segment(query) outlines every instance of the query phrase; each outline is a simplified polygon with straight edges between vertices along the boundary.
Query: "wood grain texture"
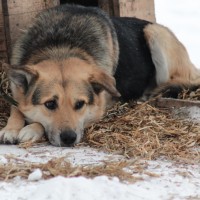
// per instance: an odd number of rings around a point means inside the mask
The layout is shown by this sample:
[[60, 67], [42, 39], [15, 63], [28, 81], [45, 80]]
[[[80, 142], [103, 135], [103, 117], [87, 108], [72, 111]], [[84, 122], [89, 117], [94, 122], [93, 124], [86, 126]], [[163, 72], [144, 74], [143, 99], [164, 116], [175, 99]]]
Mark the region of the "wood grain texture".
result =
[[0, 0], [0, 60], [6, 60], [7, 62], [7, 48], [6, 39], [5, 30], [4, 17], [3, 13], [2, 2], [4, 0]]
[[154, 0], [119, 0], [119, 4], [120, 16], [135, 17], [136, 17], [147, 20], [154, 22], [156, 21], [155, 17], [155, 13]]
[[136, 17], [154, 22], [156, 21], [155, 17], [155, 13], [154, 0], [99, 0], [99, 7], [103, 9], [105, 11], [110, 15], [112, 16], [131, 17]]
[[33, 18], [40, 12], [45, 9], [59, 5], [60, 0], [1, 0], [3, 4], [3, 10], [5, 22], [4, 21], [5, 27], [5, 31], [7, 39], [7, 43], [8, 51], [9, 55], [10, 55], [12, 47], [17, 39], [25, 28], [29, 25]]
[[173, 109], [174, 108], [189, 107], [194, 107], [192, 106], [200, 107], [200, 101], [196, 101], [186, 100], [179, 99], [165, 98], [159, 98], [154, 101], [153, 100], [153, 105], [158, 106], [156, 107], [167, 108]]

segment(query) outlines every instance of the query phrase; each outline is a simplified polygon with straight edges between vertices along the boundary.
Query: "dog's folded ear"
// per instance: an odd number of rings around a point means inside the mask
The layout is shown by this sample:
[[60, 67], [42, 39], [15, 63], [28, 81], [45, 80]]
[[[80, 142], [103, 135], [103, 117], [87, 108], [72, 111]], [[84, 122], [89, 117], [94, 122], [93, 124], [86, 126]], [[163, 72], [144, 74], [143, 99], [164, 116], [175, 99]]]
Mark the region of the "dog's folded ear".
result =
[[98, 94], [102, 91], [105, 90], [109, 93], [114, 97], [119, 97], [121, 96], [119, 92], [117, 91], [116, 86], [116, 82], [114, 78], [110, 75], [106, 73], [102, 70], [96, 69], [96, 71], [90, 76], [89, 80], [96, 94]]
[[35, 71], [31, 69], [27, 66], [20, 66], [4, 64], [3, 66], [8, 75], [9, 80], [13, 83], [18, 87], [22, 88], [24, 93], [26, 93], [27, 92], [30, 85], [37, 79], [38, 75]]

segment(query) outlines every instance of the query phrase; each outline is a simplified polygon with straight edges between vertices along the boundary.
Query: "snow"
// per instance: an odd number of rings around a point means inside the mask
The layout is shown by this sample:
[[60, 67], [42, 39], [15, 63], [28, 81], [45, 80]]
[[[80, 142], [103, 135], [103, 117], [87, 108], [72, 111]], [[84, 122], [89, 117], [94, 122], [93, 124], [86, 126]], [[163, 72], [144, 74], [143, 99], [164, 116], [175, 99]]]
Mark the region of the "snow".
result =
[[35, 169], [30, 175], [29, 173], [28, 180], [29, 181], [37, 181], [41, 179], [42, 177], [42, 171], [39, 169]]
[[3, 156], [5, 154], [1, 155], [0, 156], [0, 163], [5, 164], [7, 164], [8, 163], [6, 158]]
[[188, 110], [189, 118], [193, 120], [193, 121], [200, 122], [200, 108], [195, 106], [194, 106], [190, 108], [188, 108]]
[[[92, 180], [83, 177], [77, 178], [71, 178], [67, 179], [62, 177], [55, 177], [50, 180], [46, 181], [42, 181], [37, 184], [25, 184], [18, 187], [12, 188], [11, 184], [6, 185], [7, 192], [11, 192], [8, 199], [17, 200], [17, 199], [36, 200], [64, 200], [68, 199], [79, 200], [98, 200], [102, 199], [109, 200], [125, 200], [130, 199], [139, 200], [144, 199], [148, 200], [161, 199], [170, 199], [167, 197], [174, 197], [174, 191], [170, 191], [166, 188], [158, 181], [157, 185], [151, 185], [153, 186], [143, 184], [127, 185], [120, 183], [117, 179], [111, 180], [104, 176], [100, 176], [102, 177], [97, 177]], [[182, 185], [173, 184], [176, 191], [181, 193], [180, 197], [175, 199], [182, 199], [187, 194], [189, 198], [191, 194], [193, 187], [188, 187], [188, 184]], [[1, 193], [1, 197], [4, 197], [4, 193]], [[180, 186], [182, 188], [180, 191]], [[51, 188], [51, 190], [48, 189]]]
[[[105, 176], [96, 177], [92, 179], [82, 177], [74, 178], [57, 177], [47, 180], [42, 180], [42, 173], [40, 169], [36, 169], [33, 173], [30, 174], [27, 180], [22, 179], [18, 177], [11, 181], [0, 181], [0, 199], [3, 200], [76, 200], [125, 200], [129, 199], [140, 200], [166, 200], [171, 199], [175, 200], [190, 199], [200, 199], [200, 164], [180, 164], [162, 159], [154, 161], [140, 161], [147, 165], [146, 171], [157, 174], [156, 178], [143, 174], [136, 174], [133, 170], [134, 176], [138, 176], [144, 179], [133, 184], [121, 183], [117, 178], [109, 179]], [[190, 2], [187, 0], [155, 0], [157, 22], [161, 23], [169, 27], [185, 45], [189, 52], [191, 59], [196, 66], [200, 67], [200, 58], [198, 49], [200, 46], [199, 34], [200, 36], [200, 11], [199, 13], [200, 4], [200, 0], [193, 0]], [[74, 165], [98, 165], [105, 161], [116, 161], [124, 159], [122, 156], [107, 154], [88, 147], [64, 148], [60, 148], [49, 145], [39, 145], [27, 149], [23, 149], [13, 145], [0, 145], [0, 164], [6, 164], [11, 161], [6, 157], [13, 157], [18, 158], [19, 162], [24, 162], [45, 163], [54, 158], [65, 157], [68, 161]], [[191, 108], [188, 112], [191, 119], [200, 120], [200, 112], [195, 108]]]
[[[181, 164], [170, 162], [163, 159], [153, 161], [140, 161], [145, 167], [146, 165], [145, 171], [155, 174], [156, 176], [152, 177], [145, 173], [137, 173], [133, 171], [134, 176], [138, 176], [144, 179], [133, 184], [127, 183], [121, 183], [118, 178], [108, 179], [108, 177], [104, 176], [97, 177], [93, 179], [83, 178], [85, 177], [71, 178], [57, 177], [47, 180], [42, 180], [42, 173], [40, 169], [37, 169], [29, 175], [27, 181], [17, 176], [14, 180], [5, 182], [3, 181], [0, 182], [0, 188], [1, 200], [60, 200], [64, 199], [83, 200], [100, 200], [104, 199], [113, 200], [120, 200], [131, 199], [138, 200], [142, 199], [147, 200], [166, 200], [170, 198], [175, 199], [185, 199], [191, 197], [200, 197], [200, 165], [196, 164]], [[0, 145], [0, 157], [8, 156], [11, 162], [13, 162], [12, 157], [17, 158], [16, 160], [21, 163], [25, 161], [32, 162], [46, 163], [49, 159], [64, 157], [74, 165], [98, 165], [104, 161], [124, 160], [123, 156], [120, 156], [104, 153], [88, 147], [67, 148], [53, 147], [52, 145], [37, 145], [26, 150], [13, 145]], [[9, 161], [0, 158], [0, 163], [1, 164], [5, 164]], [[7, 149], [8, 154], [4, 153]]]
[[174, 115], [177, 116], [184, 117], [184, 119], [190, 121], [192, 120], [193, 122], [200, 123], [200, 107], [194, 106], [190, 107], [183, 107], [173, 111]]
[[68, 148], [58, 147], [52, 146], [48, 144], [49, 145], [38, 145], [27, 149], [22, 149], [18, 147], [15, 145], [0, 145], [0, 163], [7, 163], [6, 158], [3, 157], [3, 155], [7, 155], [11, 158], [13, 157], [18, 159], [20, 161], [36, 163], [45, 163], [54, 158], [58, 158], [65, 157], [65, 160], [70, 162], [73, 165], [92, 165], [98, 163], [102, 163], [102, 161], [118, 161], [122, 159], [123, 159], [123, 157], [119, 155], [115, 155], [115, 156], [101, 152], [95, 150], [95, 149], [84, 147]]

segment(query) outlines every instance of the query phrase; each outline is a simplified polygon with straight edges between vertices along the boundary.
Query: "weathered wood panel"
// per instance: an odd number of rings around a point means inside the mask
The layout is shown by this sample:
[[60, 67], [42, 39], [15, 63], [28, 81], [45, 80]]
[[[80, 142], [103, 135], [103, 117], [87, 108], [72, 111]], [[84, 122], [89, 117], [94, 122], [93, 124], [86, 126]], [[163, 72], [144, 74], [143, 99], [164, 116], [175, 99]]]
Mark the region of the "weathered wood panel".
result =
[[119, 0], [119, 4], [120, 16], [137, 17], [143, 19], [149, 20], [153, 22], [155, 21], [155, 13], [154, 0]]
[[7, 49], [6, 40], [5, 33], [4, 22], [4, 18], [2, 6], [2, 0], [0, 0], [0, 60], [7, 60]]
[[154, 0], [99, 0], [99, 7], [101, 8], [109, 14], [113, 16], [118, 16], [137, 17], [143, 19], [145, 19], [153, 22], [156, 21], [155, 18], [155, 13]]
[[3, 52], [1, 51], [6, 51], [6, 46], [5, 37], [4, 22], [3, 14], [1, 12], [0, 14], [0, 51]]
[[4, 28], [4, 24], [3, 17], [2, 19], [0, 14], [0, 52], [5, 51], [6, 51], [6, 42]]
[[14, 44], [16, 40], [20, 35], [21, 33], [36, 15], [36, 14], [45, 9], [55, 6], [59, 4], [59, 0], [14, 0], [16, 1], [10, 0], [3, 0], [3, 8], [6, 26], [5, 27], [6, 29], [7, 43], [8, 48], [10, 54], [13, 43]]
[[161, 108], [167, 108], [172, 109], [176, 108], [189, 107], [200, 107], [200, 101], [184, 100], [180, 99], [166, 98], [159, 98], [152, 102], [153, 105]]
[[34, 12], [38, 12], [47, 8], [49, 8], [58, 5], [59, 1], [60, 0], [13, 0], [3, 0], [7, 5], [7, 11], [5, 11], [5, 15], [25, 14], [27, 13]]
[[99, 7], [109, 14], [109, 15], [114, 16], [119, 16], [119, 0], [99, 0], [98, 3], [99, 3]]

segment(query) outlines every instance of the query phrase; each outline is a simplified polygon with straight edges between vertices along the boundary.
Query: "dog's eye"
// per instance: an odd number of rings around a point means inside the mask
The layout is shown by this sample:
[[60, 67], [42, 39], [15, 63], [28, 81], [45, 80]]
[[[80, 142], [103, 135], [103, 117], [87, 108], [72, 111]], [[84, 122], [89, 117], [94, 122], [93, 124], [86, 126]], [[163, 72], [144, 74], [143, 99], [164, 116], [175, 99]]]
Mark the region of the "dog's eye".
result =
[[53, 100], [45, 102], [45, 104], [44, 104], [46, 107], [47, 108], [50, 110], [55, 110], [57, 108], [57, 104], [56, 100]]
[[75, 110], [79, 110], [85, 105], [85, 101], [81, 100], [79, 101], [77, 101], [74, 108]]

